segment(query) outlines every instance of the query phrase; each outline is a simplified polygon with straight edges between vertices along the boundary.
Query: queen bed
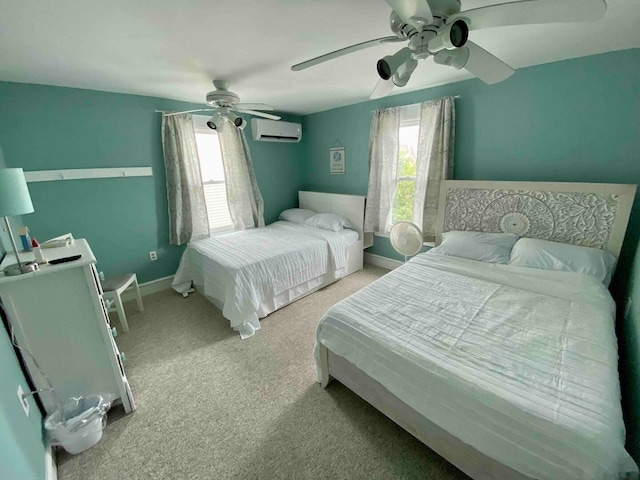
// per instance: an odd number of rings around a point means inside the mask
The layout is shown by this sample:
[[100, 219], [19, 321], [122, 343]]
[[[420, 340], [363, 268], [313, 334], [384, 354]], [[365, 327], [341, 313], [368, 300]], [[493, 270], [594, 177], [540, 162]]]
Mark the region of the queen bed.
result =
[[350, 227], [334, 231], [287, 221], [278, 221], [266, 227], [231, 233], [189, 243], [182, 257], [172, 285], [175, 290], [184, 294], [193, 286], [222, 311], [234, 330], [238, 331], [243, 339], [250, 337], [260, 328], [259, 319], [292, 302], [361, 269], [363, 260], [363, 241], [364, 197], [358, 196], [299, 191], [299, 208], [322, 214], [335, 214], [349, 221]]
[[[325, 388], [332, 378], [341, 382], [472, 478], [519, 479], [638, 478], [638, 469], [624, 448], [624, 429], [620, 401], [615, 330], [615, 304], [602, 280], [587, 274], [484, 262], [455, 256], [424, 253], [328, 310], [318, 326], [315, 351], [318, 379]], [[614, 185], [445, 181], [442, 186], [437, 238], [439, 244], [443, 232], [513, 232], [519, 236], [607, 250], [617, 257], [621, 247], [636, 186]]]

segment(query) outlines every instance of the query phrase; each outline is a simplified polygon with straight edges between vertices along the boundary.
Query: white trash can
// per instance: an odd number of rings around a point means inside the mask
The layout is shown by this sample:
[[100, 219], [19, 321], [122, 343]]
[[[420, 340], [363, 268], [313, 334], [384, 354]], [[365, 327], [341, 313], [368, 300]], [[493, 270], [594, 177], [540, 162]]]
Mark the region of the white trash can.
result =
[[95, 445], [102, 437], [103, 430], [106, 425], [106, 413], [111, 404], [112, 398], [111, 394], [94, 394], [75, 398], [69, 398], [61, 410], [57, 410], [46, 418], [44, 425], [51, 444], [62, 446], [69, 454], [78, 454]]

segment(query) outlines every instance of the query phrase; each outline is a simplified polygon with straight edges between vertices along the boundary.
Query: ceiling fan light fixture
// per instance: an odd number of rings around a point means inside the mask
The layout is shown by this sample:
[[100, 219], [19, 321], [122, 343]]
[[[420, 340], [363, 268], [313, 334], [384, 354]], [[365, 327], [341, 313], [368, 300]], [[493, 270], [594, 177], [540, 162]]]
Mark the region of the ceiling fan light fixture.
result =
[[377, 70], [380, 77], [384, 80], [388, 80], [395, 75], [399, 68], [406, 62], [411, 59], [411, 50], [408, 46], [396, 52], [394, 55], [389, 55], [384, 57], [377, 62]]
[[468, 48], [464, 47], [453, 50], [442, 50], [436, 53], [433, 57], [433, 59], [436, 64], [445, 65], [459, 70], [465, 67], [469, 59], [470, 53]]
[[459, 18], [453, 22], [445, 26], [434, 38], [429, 41], [428, 47], [431, 52], [438, 52], [444, 49], [451, 49], [463, 47], [467, 41], [469, 33], [469, 23], [467, 19]]
[[241, 129], [242, 130], [246, 127], [247, 123], [243, 118], [232, 113], [227, 113], [227, 117], [236, 127]]
[[412, 58], [411, 58], [399, 67], [397, 72], [392, 78], [393, 84], [398, 87], [404, 87], [408, 82], [413, 72], [418, 65], [418, 61]]
[[224, 125], [224, 117], [218, 112], [216, 112], [206, 123], [209, 128], [218, 132], [222, 132]]

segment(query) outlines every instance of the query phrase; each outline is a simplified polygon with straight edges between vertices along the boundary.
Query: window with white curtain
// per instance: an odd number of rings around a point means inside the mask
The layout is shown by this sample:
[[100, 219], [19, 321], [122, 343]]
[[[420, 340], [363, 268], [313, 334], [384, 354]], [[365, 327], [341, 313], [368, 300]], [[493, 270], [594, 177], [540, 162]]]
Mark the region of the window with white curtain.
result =
[[425, 241], [432, 242], [435, 238], [435, 232], [439, 203], [440, 188], [442, 181], [452, 176], [455, 133], [455, 107], [453, 97], [446, 97], [413, 105], [380, 109], [373, 112], [369, 144], [369, 177], [365, 214], [364, 231], [384, 235], [388, 234], [393, 224], [399, 221], [410, 221], [422, 229]]
[[417, 165], [416, 164], [418, 146], [420, 115], [420, 104], [401, 107], [400, 122], [398, 141], [398, 158], [396, 187], [394, 199], [392, 207], [392, 224], [401, 221], [412, 221], [413, 217], [414, 197], [416, 182]]
[[211, 234], [234, 230], [233, 223], [229, 212], [224, 171], [218, 134], [213, 130], [206, 126], [206, 120], [210, 117], [194, 116], [193, 118], [198, 154], [209, 223]]

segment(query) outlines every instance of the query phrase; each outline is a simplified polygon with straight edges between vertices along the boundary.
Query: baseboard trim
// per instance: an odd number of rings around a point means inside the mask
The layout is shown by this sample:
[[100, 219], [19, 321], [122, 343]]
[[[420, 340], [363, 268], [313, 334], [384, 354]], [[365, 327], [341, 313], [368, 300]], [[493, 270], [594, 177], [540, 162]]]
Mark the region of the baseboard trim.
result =
[[392, 270], [402, 265], [403, 262], [386, 257], [378, 255], [364, 252], [364, 262], [390, 270]]
[[[141, 296], [146, 296], [170, 288], [174, 277], [172, 274], [171, 276], [163, 277], [152, 281], [139, 284]], [[136, 299], [133, 290], [127, 290], [122, 296], [123, 301], [128, 301]]]
[[58, 477], [57, 472], [57, 467], [55, 459], [55, 454], [53, 448], [55, 447], [48, 445], [45, 451], [45, 480], [57, 480]]

